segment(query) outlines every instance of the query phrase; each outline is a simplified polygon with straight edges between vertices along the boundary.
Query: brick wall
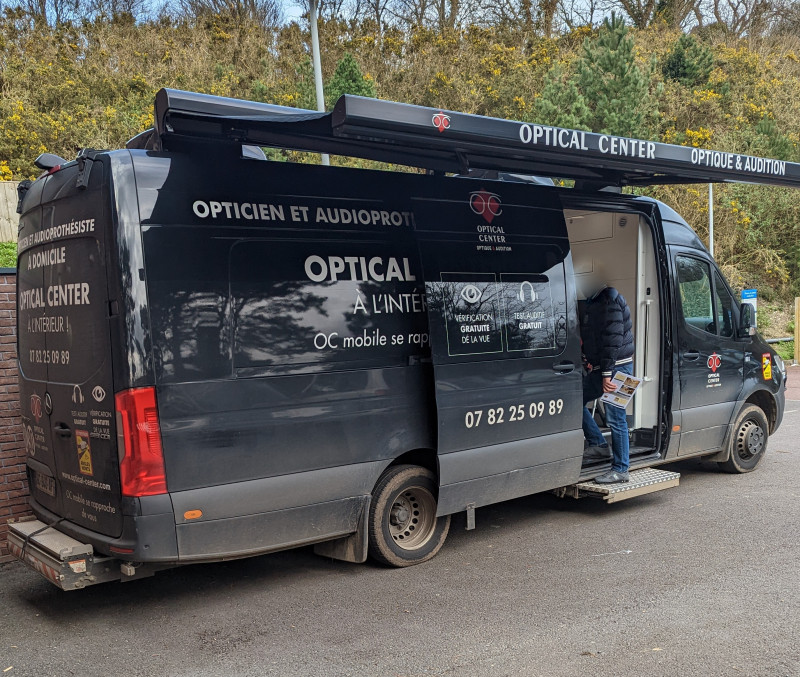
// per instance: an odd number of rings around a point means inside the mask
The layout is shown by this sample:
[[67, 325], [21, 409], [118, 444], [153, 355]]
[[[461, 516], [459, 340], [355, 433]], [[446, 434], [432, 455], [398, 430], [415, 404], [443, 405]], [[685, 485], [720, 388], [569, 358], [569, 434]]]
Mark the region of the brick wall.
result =
[[16, 275], [13, 269], [0, 269], [0, 563], [9, 561], [6, 539], [8, 519], [30, 513], [27, 502], [28, 494], [25, 470], [25, 447], [19, 415], [19, 396], [16, 345], [16, 293], [15, 289]]

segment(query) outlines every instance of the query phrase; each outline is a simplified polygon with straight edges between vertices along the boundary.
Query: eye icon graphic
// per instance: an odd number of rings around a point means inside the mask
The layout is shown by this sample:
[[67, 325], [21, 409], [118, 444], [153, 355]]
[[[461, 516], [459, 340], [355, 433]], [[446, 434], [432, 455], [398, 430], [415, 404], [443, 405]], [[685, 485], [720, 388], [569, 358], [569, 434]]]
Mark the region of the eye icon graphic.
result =
[[469, 303], [474, 303], [478, 302], [481, 298], [482, 294], [481, 290], [474, 285], [468, 284], [462, 289], [461, 294], [462, 299]]

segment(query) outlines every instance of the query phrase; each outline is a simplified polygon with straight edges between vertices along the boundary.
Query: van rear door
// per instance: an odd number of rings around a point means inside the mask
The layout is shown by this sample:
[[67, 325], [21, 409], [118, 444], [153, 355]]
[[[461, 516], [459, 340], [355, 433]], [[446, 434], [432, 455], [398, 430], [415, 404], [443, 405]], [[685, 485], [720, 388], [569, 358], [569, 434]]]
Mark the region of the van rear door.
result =
[[108, 536], [119, 536], [122, 529], [121, 499], [114, 415], [106, 244], [108, 233], [108, 194], [102, 183], [103, 166], [95, 161], [88, 191], [76, 188], [77, 166], [66, 168], [46, 178], [42, 193], [42, 205], [21, 216], [18, 270], [18, 329], [23, 421], [26, 432], [31, 491], [34, 500], [50, 512], [73, 523]]
[[440, 473], [439, 514], [463, 510], [469, 503], [478, 506], [573, 482], [579, 475], [583, 449], [580, 346], [569, 243], [561, 205], [553, 192], [534, 195], [532, 190], [509, 184], [488, 184], [450, 179], [448, 195], [415, 200], [414, 211], [425, 277], [435, 375]]

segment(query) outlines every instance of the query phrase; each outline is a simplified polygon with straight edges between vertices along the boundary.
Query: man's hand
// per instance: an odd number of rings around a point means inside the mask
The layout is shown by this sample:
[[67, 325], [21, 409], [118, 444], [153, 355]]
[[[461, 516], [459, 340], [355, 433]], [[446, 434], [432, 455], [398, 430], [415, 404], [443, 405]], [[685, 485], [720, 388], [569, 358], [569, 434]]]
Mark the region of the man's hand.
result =
[[616, 391], [617, 387], [613, 385], [611, 377], [603, 377], [603, 393], [612, 393]]

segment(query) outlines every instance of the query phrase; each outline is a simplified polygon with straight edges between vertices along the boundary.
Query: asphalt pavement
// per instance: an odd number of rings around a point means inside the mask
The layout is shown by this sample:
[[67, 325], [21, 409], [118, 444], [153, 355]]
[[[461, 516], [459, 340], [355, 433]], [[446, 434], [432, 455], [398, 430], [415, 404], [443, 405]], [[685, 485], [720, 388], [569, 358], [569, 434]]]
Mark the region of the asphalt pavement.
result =
[[[425, 565], [399, 570], [329, 561], [303, 549], [240, 561], [184, 567], [128, 584], [112, 583], [70, 593], [61, 592], [18, 563], [0, 566], [0, 677], [125, 675], [382, 676], [463, 676], [688, 675], [800, 676], [800, 388], [792, 389], [784, 425], [770, 441], [768, 454], [757, 471], [746, 475], [722, 475], [711, 462], [687, 461], [667, 466], [681, 473], [680, 487], [611, 505], [593, 499], [559, 499], [548, 493], [477, 510], [477, 529], [467, 533], [463, 516], [455, 516], [445, 548]], [[800, 386], [800, 367], [789, 375]]]

